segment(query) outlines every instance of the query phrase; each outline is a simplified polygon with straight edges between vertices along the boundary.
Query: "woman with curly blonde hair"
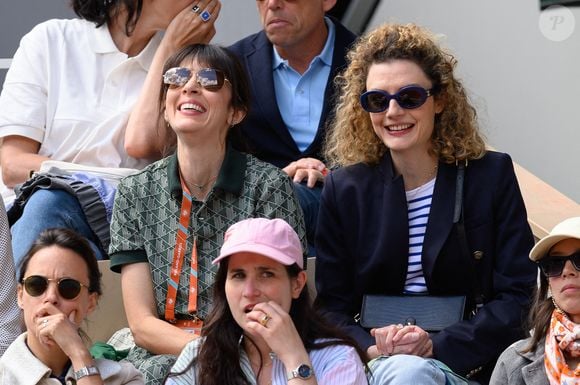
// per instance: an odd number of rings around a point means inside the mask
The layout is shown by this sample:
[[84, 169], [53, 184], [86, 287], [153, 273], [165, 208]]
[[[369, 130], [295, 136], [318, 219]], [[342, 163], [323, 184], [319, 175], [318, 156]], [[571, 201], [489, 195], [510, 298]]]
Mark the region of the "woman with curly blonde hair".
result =
[[[533, 239], [511, 159], [507, 154], [487, 151], [477, 124], [475, 108], [470, 104], [466, 91], [453, 72], [457, 62], [452, 55], [440, 47], [431, 33], [418, 26], [387, 24], [361, 37], [348, 55], [348, 69], [336, 80], [343, 91], [338, 104], [333, 127], [327, 139], [327, 157], [335, 169], [326, 179], [321, 201], [317, 235], [317, 301], [337, 324], [342, 325], [372, 357], [389, 356], [390, 376], [414, 375], [407, 367], [442, 361], [457, 373], [485, 383], [498, 356], [507, 346], [524, 335], [521, 326], [535, 281], [535, 268], [527, 258]], [[419, 325], [378, 325], [373, 329], [364, 328], [354, 320], [366, 294], [461, 296], [466, 298], [464, 318], [431, 335]]]

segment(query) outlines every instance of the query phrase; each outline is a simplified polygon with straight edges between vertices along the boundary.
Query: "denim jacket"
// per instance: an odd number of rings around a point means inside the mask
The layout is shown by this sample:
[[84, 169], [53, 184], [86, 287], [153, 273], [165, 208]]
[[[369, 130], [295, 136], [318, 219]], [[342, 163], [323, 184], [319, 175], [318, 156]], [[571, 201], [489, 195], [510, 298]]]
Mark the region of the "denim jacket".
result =
[[495, 367], [490, 381], [490, 385], [550, 385], [545, 371], [544, 360], [544, 340], [541, 340], [538, 345], [536, 351], [524, 353], [520, 352], [529, 344], [530, 339], [524, 339], [516, 342], [507, 348], [500, 356]]

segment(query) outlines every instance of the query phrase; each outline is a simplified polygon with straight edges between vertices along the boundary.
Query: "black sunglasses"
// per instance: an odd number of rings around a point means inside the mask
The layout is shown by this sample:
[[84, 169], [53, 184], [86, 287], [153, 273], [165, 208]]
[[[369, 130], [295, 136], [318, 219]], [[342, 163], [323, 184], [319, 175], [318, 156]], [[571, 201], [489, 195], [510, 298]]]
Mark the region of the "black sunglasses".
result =
[[164, 84], [175, 87], [183, 87], [195, 74], [195, 80], [200, 86], [209, 91], [216, 92], [221, 89], [226, 81], [230, 81], [225, 76], [223, 72], [219, 70], [210, 68], [205, 68], [200, 70], [195, 73], [188, 68], [182, 67], [175, 67], [167, 70], [163, 76]]
[[396, 100], [400, 107], [407, 109], [414, 109], [419, 107], [425, 103], [428, 97], [433, 95], [432, 89], [428, 90], [419, 86], [407, 86], [402, 88], [393, 95], [383, 90], [371, 90], [364, 93], [360, 96], [360, 102], [364, 110], [368, 112], [375, 113], [383, 112], [388, 109], [389, 104], [392, 99]]
[[87, 286], [72, 278], [51, 279], [37, 275], [33, 275], [23, 279], [22, 283], [27, 293], [33, 297], [37, 297], [46, 292], [50, 281], [56, 281], [59, 293], [62, 298], [69, 300], [75, 299], [80, 294], [82, 287], [88, 288]]
[[547, 256], [537, 262], [542, 270], [546, 277], [556, 277], [561, 275], [563, 271], [566, 262], [569, 260], [573, 263], [572, 264], [577, 271], [580, 271], [580, 253], [576, 253], [568, 256]]

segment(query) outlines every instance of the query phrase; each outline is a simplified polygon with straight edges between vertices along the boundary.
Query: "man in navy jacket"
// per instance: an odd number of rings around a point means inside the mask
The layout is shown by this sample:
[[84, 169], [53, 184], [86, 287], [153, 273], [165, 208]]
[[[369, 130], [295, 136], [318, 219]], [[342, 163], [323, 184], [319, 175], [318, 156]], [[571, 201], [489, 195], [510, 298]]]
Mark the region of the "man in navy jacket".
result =
[[246, 118], [240, 127], [244, 143], [237, 143], [237, 147], [248, 150], [259, 158], [280, 167], [294, 180], [297, 194], [304, 212], [309, 241], [312, 242], [317, 219], [321, 187], [326, 171], [321, 149], [336, 94], [333, 79], [345, 67], [345, 55], [356, 36], [336, 20], [325, 15], [335, 4], [337, 0], [257, 0], [257, 6], [264, 29], [239, 41], [229, 48], [238, 55], [249, 74], [251, 82], [252, 106]]

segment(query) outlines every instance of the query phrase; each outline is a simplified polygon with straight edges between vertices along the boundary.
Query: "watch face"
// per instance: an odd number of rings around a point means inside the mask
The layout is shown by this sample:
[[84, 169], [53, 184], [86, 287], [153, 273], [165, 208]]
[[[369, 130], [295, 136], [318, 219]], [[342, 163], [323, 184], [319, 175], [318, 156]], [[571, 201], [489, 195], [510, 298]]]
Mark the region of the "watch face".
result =
[[312, 371], [311, 367], [305, 364], [301, 365], [300, 365], [297, 371], [299, 376], [304, 379], [306, 379], [310, 377], [312, 375]]

